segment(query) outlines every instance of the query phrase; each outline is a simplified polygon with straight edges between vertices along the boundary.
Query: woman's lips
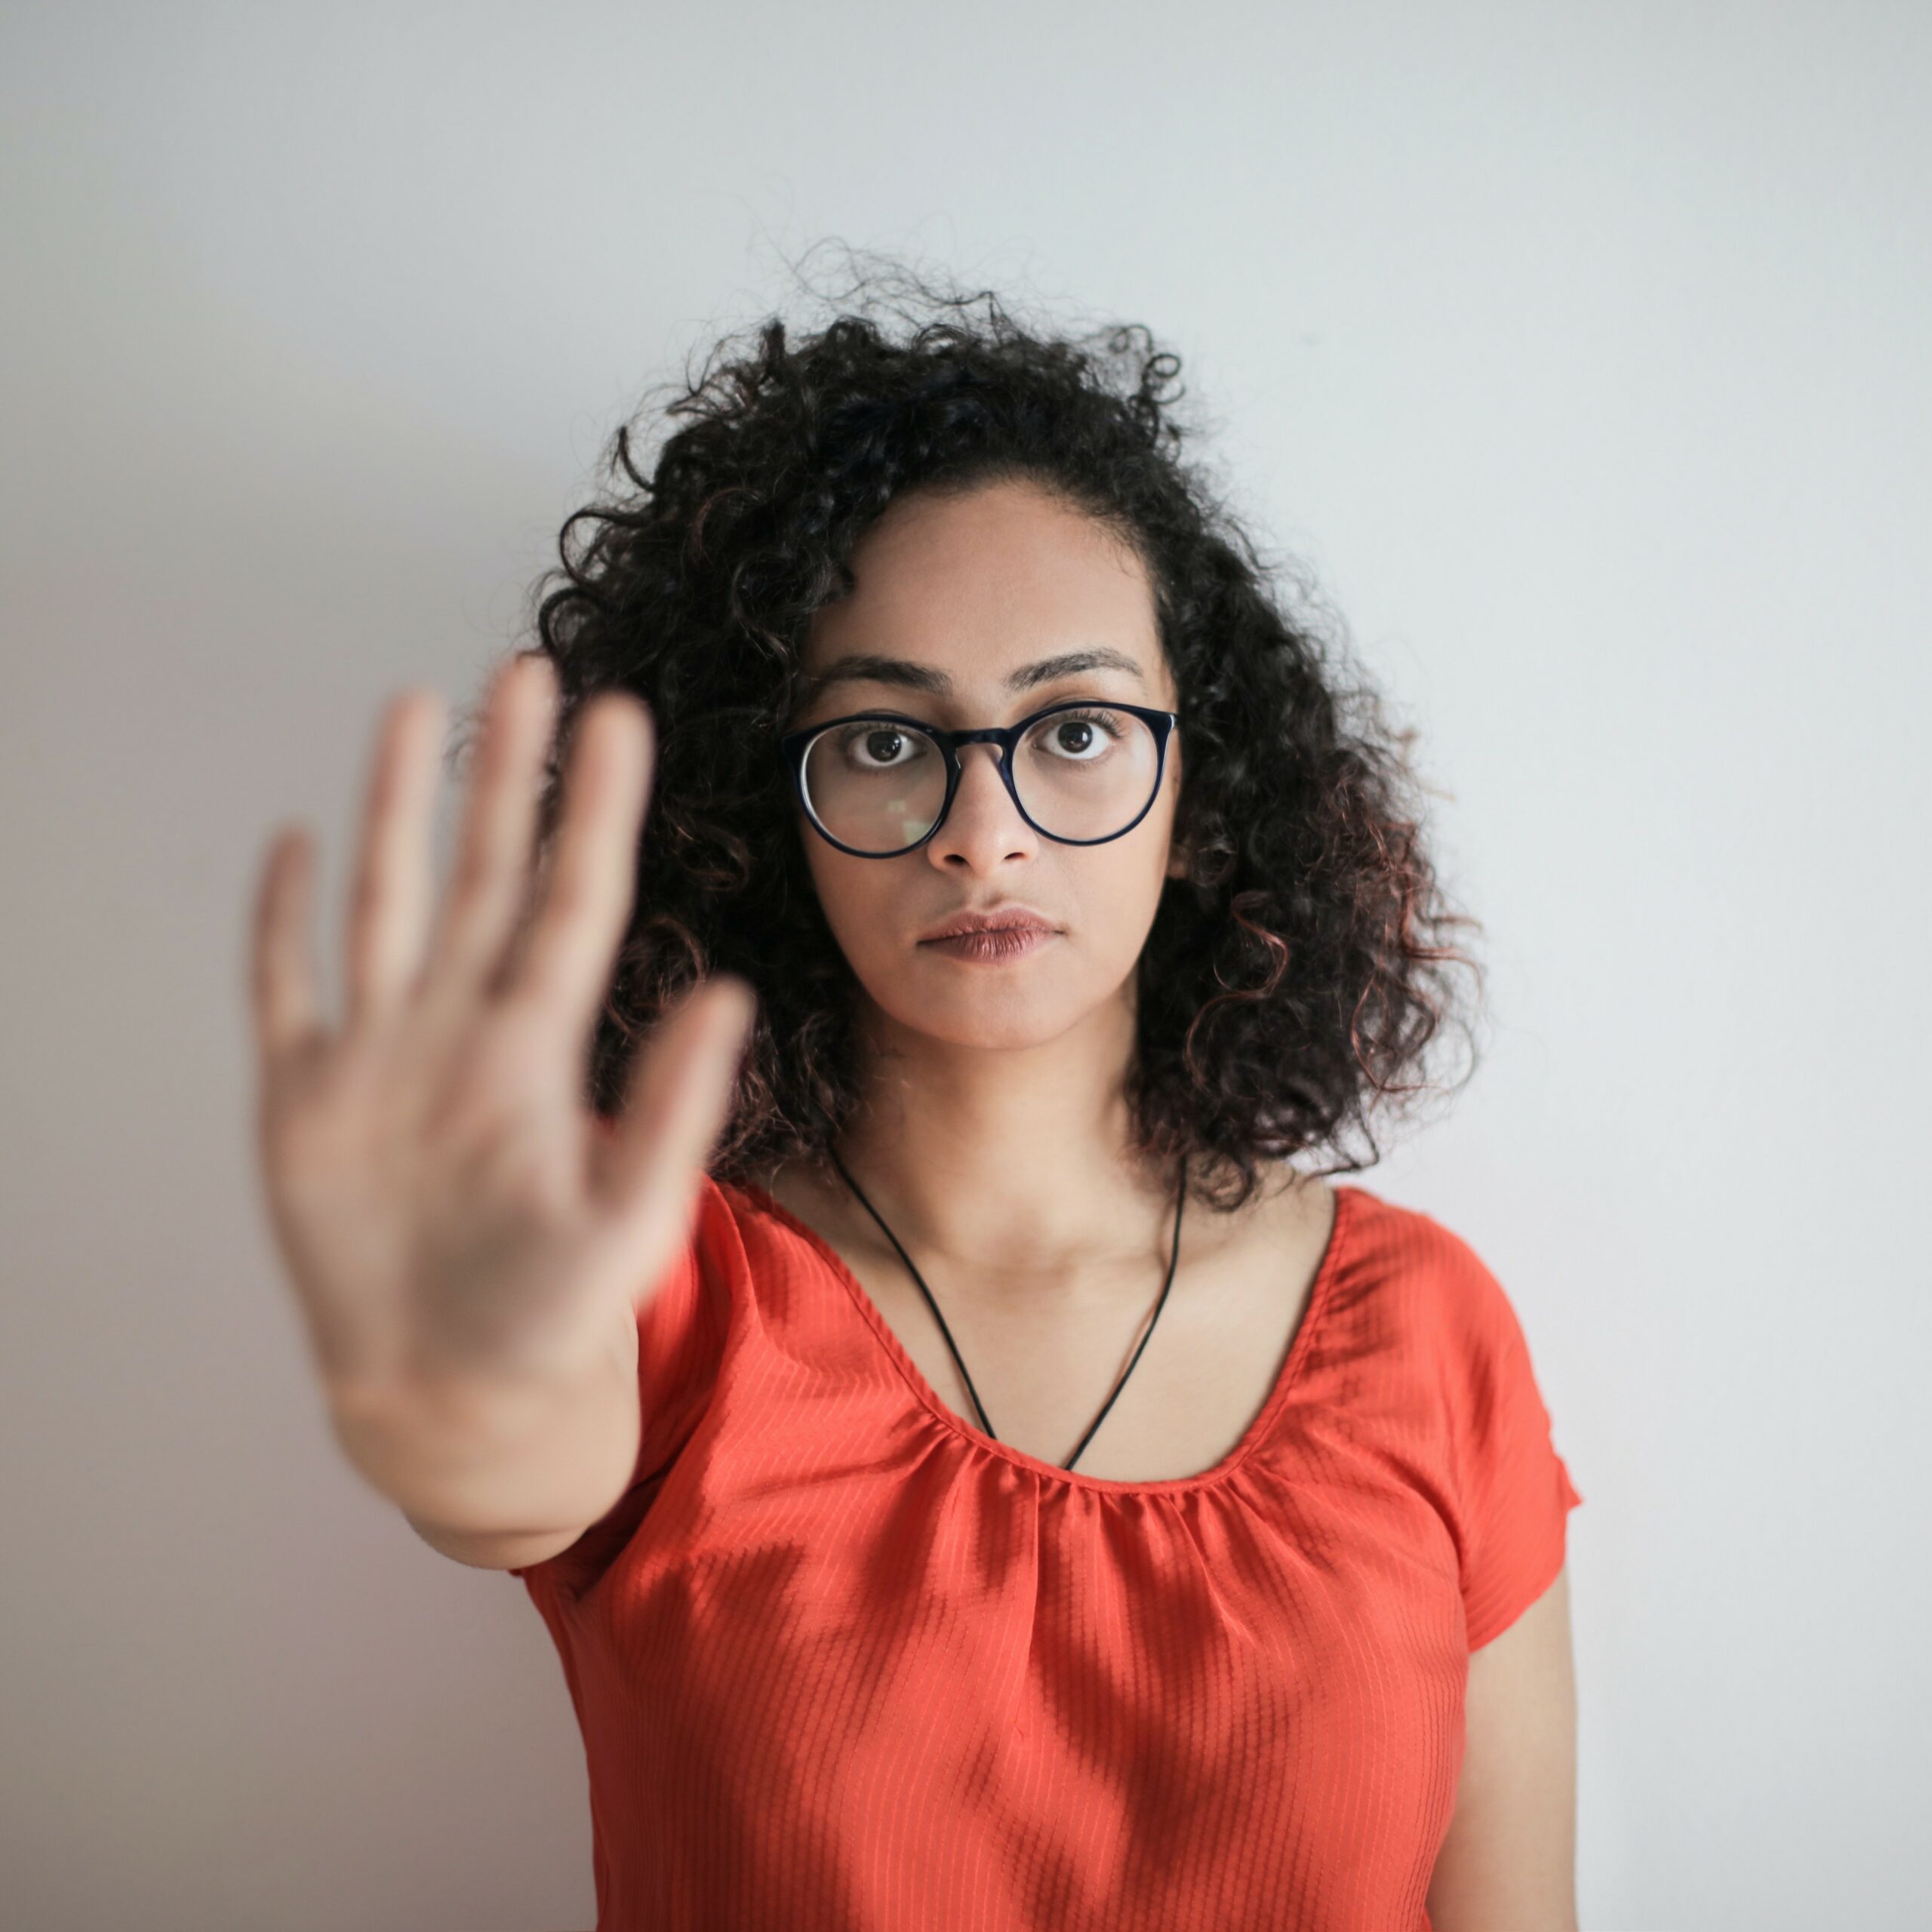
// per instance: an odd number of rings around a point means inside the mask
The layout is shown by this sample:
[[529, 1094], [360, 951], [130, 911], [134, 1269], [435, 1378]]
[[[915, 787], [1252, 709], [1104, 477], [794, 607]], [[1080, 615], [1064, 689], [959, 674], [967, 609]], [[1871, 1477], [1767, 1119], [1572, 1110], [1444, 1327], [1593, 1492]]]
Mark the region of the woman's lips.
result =
[[920, 942], [922, 948], [937, 951], [962, 960], [984, 963], [1002, 963], [1026, 955], [1057, 936], [1054, 931], [1037, 926], [1024, 926], [974, 931]]

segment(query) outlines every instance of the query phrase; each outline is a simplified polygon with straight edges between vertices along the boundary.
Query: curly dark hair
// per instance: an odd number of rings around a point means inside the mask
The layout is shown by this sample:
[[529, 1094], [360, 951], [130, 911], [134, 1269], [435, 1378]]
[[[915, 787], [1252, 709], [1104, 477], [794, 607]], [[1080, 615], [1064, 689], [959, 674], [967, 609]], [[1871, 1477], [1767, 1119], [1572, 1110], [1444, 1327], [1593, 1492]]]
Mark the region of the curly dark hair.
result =
[[[537, 652], [554, 660], [560, 706], [539, 822], [545, 851], [558, 825], [564, 745], [581, 705], [614, 686], [641, 696], [653, 712], [658, 749], [632, 918], [589, 1051], [589, 1104], [615, 1112], [640, 1041], [697, 977], [725, 970], [749, 982], [760, 1002], [728, 1118], [708, 1164], [717, 1177], [743, 1181], [795, 1157], [821, 1164], [861, 1094], [852, 973], [817, 902], [777, 741], [801, 694], [800, 651], [814, 611], [855, 586], [847, 559], [861, 536], [901, 495], [1028, 480], [1125, 537], [1149, 572], [1186, 748], [1174, 828], [1189, 869], [1167, 882], [1138, 965], [1137, 1051], [1127, 1081], [1136, 1153], [1167, 1166], [1186, 1156], [1191, 1194], [1228, 1211], [1256, 1191], [1260, 1160], [1328, 1150], [1327, 1174], [1358, 1171], [1378, 1158], [1369, 1112], [1428, 1088], [1420, 1072], [1432, 1040], [1454, 1018], [1447, 969], [1479, 966], [1443, 942], [1473, 920], [1448, 909], [1422, 842], [1408, 731], [1392, 729], [1367, 681], [1334, 675], [1340, 648], [1275, 592], [1278, 577], [1180, 445], [1179, 358], [1137, 324], [1067, 334], [1024, 327], [989, 289], [967, 294], [875, 257], [819, 332], [795, 338], [777, 315], [719, 340], [663, 412], [675, 422], [645, 474], [626, 423], [604, 453], [599, 499], [565, 520], [554, 566], [531, 592]], [[1344, 1145], [1359, 1130], [1367, 1158]]]

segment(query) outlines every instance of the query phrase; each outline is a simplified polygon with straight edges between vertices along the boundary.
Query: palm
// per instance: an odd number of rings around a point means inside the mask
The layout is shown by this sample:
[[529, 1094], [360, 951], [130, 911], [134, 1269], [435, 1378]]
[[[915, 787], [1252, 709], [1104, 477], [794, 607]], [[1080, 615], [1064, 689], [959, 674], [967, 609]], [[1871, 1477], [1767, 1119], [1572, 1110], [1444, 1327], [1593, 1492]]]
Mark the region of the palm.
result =
[[260, 1066], [260, 1140], [270, 1215], [325, 1377], [334, 1390], [525, 1381], [580, 1373], [662, 1278], [688, 1230], [703, 1161], [721, 1124], [752, 1001], [742, 980], [707, 981], [669, 1020], [633, 1069], [632, 1100], [615, 1132], [601, 1132], [580, 1099], [583, 1057], [629, 914], [651, 749], [648, 712], [628, 696], [606, 695], [588, 706], [571, 747], [565, 804], [548, 875], [531, 897], [537, 792], [554, 717], [554, 688], [543, 660], [514, 663], [492, 691], [454, 877], [431, 932], [428, 852], [441, 706], [414, 693], [392, 705], [374, 758], [348, 933], [346, 1015], [336, 1029], [320, 1020], [306, 951], [311, 860], [305, 835], [286, 833], [272, 848], [258, 895], [252, 987]]

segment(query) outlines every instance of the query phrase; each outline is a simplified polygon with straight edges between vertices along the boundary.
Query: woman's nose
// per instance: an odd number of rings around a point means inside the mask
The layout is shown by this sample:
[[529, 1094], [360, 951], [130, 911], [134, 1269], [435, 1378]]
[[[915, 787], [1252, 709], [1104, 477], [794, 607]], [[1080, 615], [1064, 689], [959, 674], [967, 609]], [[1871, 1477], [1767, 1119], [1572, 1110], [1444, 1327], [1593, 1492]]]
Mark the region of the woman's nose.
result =
[[1038, 835], [1021, 817], [998, 768], [1001, 749], [996, 744], [968, 744], [960, 748], [960, 781], [945, 823], [924, 846], [935, 866], [960, 863], [976, 870], [1029, 854], [1038, 848]]

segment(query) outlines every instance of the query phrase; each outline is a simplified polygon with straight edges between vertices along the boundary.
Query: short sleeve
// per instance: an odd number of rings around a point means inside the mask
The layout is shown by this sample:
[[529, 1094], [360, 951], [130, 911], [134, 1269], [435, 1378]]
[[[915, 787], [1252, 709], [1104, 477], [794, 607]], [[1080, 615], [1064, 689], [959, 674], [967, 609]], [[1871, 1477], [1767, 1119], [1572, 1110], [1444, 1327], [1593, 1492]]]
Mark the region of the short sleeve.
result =
[[527, 1583], [534, 1578], [575, 1598], [600, 1578], [635, 1534], [666, 1476], [704, 1415], [715, 1389], [729, 1318], [718, 1271], [710, 1259], [720, 1233], [720, 1216], [730, 1220], [730, 1208], [709, 1175], [702, 1177], [691, 1234], [664, 1281], [637, 1310], [638, 1376], [641, 1422], [638, 1451], [630, 1482], [617, 1503], [568, 1548], [541, 1562], [508, 1572]]
[[1507, 1629], [1553, 1583], [1564, 1563], [1568, 1511], [1583, 1500], [1553, 1441], [1551, 1419], [1543, 1401], [1521, 1322], [1501, 1284], [1465, 1242], [1450, 1236], [1449, 1358], [1444, 1366], [1459, 1491], [1461, 1586], [1470, 1651], [1480, 1648]]

